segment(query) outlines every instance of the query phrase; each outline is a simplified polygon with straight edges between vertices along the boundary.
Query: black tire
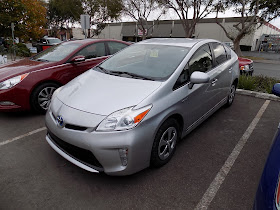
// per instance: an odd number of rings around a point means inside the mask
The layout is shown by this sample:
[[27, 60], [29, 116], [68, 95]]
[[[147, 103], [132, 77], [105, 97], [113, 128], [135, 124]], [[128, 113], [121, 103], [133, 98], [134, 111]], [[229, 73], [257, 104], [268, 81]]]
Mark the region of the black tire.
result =
[[234, 100], [237, 86], [237, 83], [234, 82], [231, 86], [230, 89], [229, 94], [227, 98], [227, 103], [226, 101], [225, 107], [230, 107], [232, 104]]
[[166, 164], [172, 157], [175, 151], [178, 140], [180, 135], [179, 134], [179, 125], [177, 121], [175, 119], [171, 118], [164, 122], [159, 129], [155, 137], [155, 139], [152, 148], [150, 163], [152, 167], [160, 167]]
[[32, 110], [40, 114], [45, 114], [47, 110], [50, 103], [53, 92], [59, 87], [59, 85], [55, 83], [47, 82], [48, 83], [44, 83], [35, 88], [32, 93], [30, 98], [30, 102]]

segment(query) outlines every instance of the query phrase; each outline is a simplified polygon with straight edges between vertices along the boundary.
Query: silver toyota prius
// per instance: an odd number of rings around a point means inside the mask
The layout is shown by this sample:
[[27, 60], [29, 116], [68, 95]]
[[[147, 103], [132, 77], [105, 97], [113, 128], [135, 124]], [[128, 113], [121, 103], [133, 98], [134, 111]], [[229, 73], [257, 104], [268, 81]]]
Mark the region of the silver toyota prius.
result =
[[91, 172], [103, 172], [110, 175], [127, 175], [132, 174], [150, 166], [159, 167], [167, 163], [174, 154], [177, 142], [222, 106], [230, 106], [233, 102], [239, 75], [238, 57], [230, 48], [218, 41], [214, 40], [177, 38], [160, 38], [146, 40], [132, 45], [119, 52], [96, 67], [87, 71], [53, 93], [51, 104], [46, 115], [46, 124], [48, 131], [46, 139], [50, 146], [58, 153], [71, 162], [80, 167]]

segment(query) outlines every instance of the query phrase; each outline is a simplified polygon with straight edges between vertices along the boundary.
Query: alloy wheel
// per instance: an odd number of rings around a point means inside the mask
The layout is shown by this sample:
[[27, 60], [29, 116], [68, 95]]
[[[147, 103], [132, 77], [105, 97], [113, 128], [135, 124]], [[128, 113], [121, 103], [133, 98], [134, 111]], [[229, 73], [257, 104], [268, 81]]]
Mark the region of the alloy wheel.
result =
[[158, 155], [161, 160], [163, 160], [167, 159], [174, 149], [176, 144], [177, 138], [177, 131], [174, 127], [170, 127], [162, 134], [158, 147]]
[[44, 88], [39, 92], [38, 97], [38, 102], [41, 108], [45, 110], [47, 110], [50, 104], [52, 96], [54, 92], [57, 88], [53, 87], [46, 87]]
[[230, 90], [229, 97], [228, 101], [230, 105], [233, 101], [235, 96], [236, 89], [235, 85], [232, 85]]

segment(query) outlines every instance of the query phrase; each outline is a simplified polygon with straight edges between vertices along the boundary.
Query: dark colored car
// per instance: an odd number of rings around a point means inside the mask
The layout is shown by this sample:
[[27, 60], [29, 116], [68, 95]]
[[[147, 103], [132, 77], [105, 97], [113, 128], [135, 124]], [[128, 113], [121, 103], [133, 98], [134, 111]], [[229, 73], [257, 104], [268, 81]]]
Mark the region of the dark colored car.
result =
[[254, 71], [253, 65], [253, 61], [250, 59], [239, 57], [238, 56], [239, 64], [240, 74], [251, 75], [251, 77]]
[[37, 43], [33, 43], [32, 46], [37, 48], [37, 51], [38, 53], [49, 48], [53, 46], [61, 43], [62, 41], [60, 39], [53, 37], [45, 37], [43, 38], [39, 39]]
[[[278, 129], [273, 140], [271, 148], [265, 165], [259, 185], [256, 195], [254, 205], [254, 210], [279, 210], [280, 208], [280, 152], [280, 123]], [[280, 96], [280, 83], [276, 83], [273, 88], [273, 93], [278, 96]]]
[[114, 40], [88, 39], [86, 40], [80, 40], [61, 43], [45, 50], [35, 56], [0, 66], [0, 111], [27, 110], [32, 109], [39, 113], [44, 113], [48, 108], [52, 94], [58, 87], [64, 85], [77, 76], [100, 63], [111, 55], [128, 46], [130, 43]]

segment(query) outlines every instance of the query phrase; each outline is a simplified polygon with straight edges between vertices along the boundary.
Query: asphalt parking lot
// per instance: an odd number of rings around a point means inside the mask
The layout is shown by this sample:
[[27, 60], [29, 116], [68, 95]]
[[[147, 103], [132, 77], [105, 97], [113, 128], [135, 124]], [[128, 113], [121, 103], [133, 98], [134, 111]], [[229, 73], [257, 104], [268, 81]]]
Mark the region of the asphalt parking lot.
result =
[[[280, 102], [272, 101], [237, 94], [233, 105], [229, 109], [222, 108], [192, 132], [179, 143], [174, 158], [165, 166], [158, 169], [146, 169], [134, 175], [123, 177], [112, 177], [102, 174], [94, 174], [81, 169], [67, 161], [54, 151], [45, 140], [46, 131], [44, 127], [44, 116], [39, 116], [28, 113], [0, 113], [0, 209], [196, 209], [251, 209], [257, 187], [271, 142], [280, 120]], [[213, 193], [208, 194], [209, 190]]]

